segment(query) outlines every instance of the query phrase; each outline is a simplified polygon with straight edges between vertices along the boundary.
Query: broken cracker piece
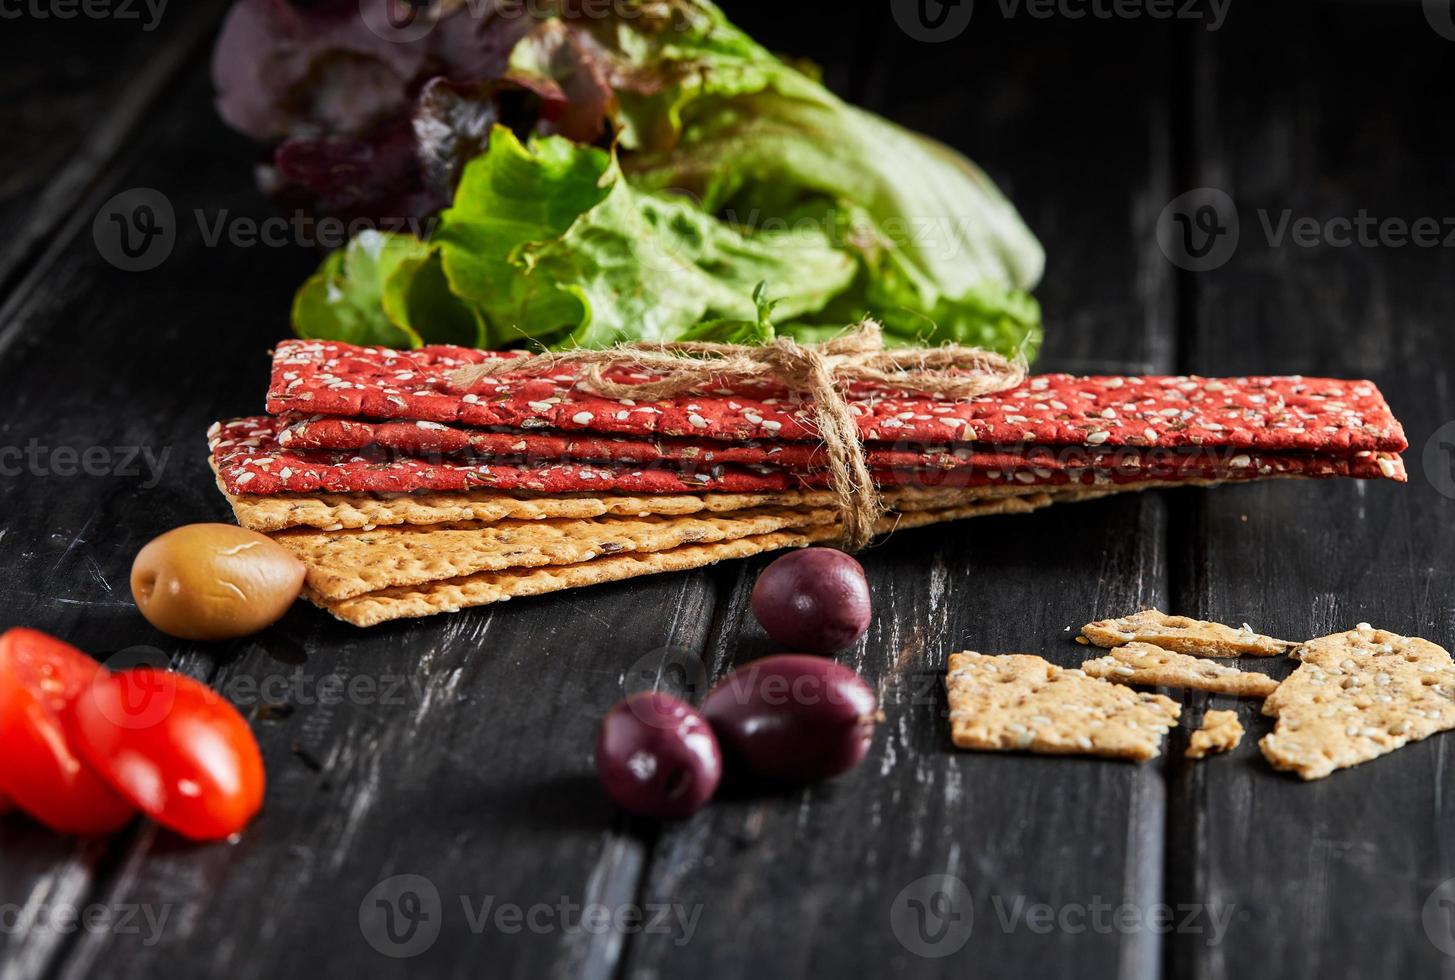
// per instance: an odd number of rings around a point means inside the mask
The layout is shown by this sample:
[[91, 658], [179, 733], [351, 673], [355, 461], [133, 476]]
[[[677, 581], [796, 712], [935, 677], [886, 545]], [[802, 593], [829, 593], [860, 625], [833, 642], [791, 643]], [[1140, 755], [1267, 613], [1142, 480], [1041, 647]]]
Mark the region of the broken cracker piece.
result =
[[1294, 772], [1307, 781], [1322, 778], [1337, 770], [1365, 762], [1441, 731], [1455, 728], [1455, 665], [1447, 650], [1426, 640], [1402, 636], [1363, 625], [1357, 629], [1312, 640], [1299, 647], [1300, 666], [1264, 704], [1263, 712], [1278, 718], [1275, 730], [1260, 741], [1260, 749], [1274, 768]]
[[1239, 744], [1244, 733], [1244, 729], [1238, 720], [1236, 712], [1228, 710], [1208, 710], [1204, 716], [1201, 727], [1192, 734], [1184, 756], [1190, 759], [1201, 759], [1211, 755], [1230, 751]]
[[961, 748], [995, 751], [1023, 750], [1042, 754], [1080, 754], [1140, 761], [1159, 755], [1163, 737], [1180, 716], [1180, 705], [1165, 696], [1138, 692], [1092, 677], [1077, 669], [1063, 669], [1036, 656], [1019, 654], [995, 656], [967, 652], [950, 655], [946, 681], [953, 743]]
[[1080, 668], [1089, 675], [1118, 683], [1193, 689], [1223, 694], [1261, 698], [1270, 695], [1278, 686], [1278, 681], [1264, 674], [1244, 671], [1205, 659], [1173, 651], [1145, 642], [1134, 642], [1112, 649], [1106, 656], [1083, 663]]
[[1087, 624], [1081, 631], [1091, 642], [1102, 647], [1115, 647], [1134, 642], [1149, 643], [1162, 648], [1195, 656], [1218, 658], [1229, 658], [1241, 656], [1276, 656], [1285, 653], [1294, 643], [1257, 634], [1250, 627], [1234, 628], [1222, 624], [1169, 615], [1149, 608], [1127, 617], [1099, 621]]

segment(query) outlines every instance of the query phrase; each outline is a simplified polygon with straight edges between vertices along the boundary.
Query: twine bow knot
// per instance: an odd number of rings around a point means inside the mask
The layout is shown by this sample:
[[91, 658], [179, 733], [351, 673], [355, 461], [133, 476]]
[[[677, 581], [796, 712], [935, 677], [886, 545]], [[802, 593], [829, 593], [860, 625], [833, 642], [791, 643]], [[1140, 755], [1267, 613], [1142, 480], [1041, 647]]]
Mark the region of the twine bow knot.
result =
[[[1013, 388], [1025, 381], [1026, 363], [979, 348], [960, 346], [886, 348], [879, 325], [868, 319], [843, 335], [823, 342], [801, 344], [784, 337], [762, 347], [709, 342], [633, 342], [601, 350], [581, 349], [533, 355], [523, 367], [520, 359], [498, 359], [456, 369], [447, 378], [453, 390], [467, 391], [486, 378], [510, 374], [550, 375], [563, 368], [580, 369], [580, 385], [606, 398], [642, 400], [666, 399], [731, 380], [774, 380], [813, 404], [816, 431], [822, 443], [842, 525], [841, 546], [852, 552], [863, 548], [872, 537], [885, 508], [869, 468], [856, 419], [844, 392], [853, 383], [864, 383], [912, 395], [964, 399]], [[613, 368], [658, 374], [656, 381], [618, 382], [606, 377]]]

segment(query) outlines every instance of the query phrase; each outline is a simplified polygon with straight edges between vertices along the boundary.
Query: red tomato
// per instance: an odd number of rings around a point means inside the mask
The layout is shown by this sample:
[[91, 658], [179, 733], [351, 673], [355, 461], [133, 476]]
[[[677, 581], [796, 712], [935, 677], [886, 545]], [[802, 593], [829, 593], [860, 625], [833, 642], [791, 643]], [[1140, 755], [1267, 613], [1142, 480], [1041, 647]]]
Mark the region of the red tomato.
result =
[[59, 832], [92, 835], [110, 833], [127, 824], [135, 810], [117, 794], [81, 759], [67, 739], [62, 718], [75, 698], [106, 673], [92, 658], [59, 640], [34, 630], [17, 628], [0, 635], [0, 746], [0, 791], [37, 820]]
[[183, 675], [144, 667], [112, 674], [73, 704], [71, 735], [81, 754], [147, 816], [193, 840], [223, 839], [242, 829], [262, 806], [265, 782], [262, 758], [249, 726], [232, 705], [208, 687]]
[[13, 809], [13, 805], [7, 798], [0, 794], [0, 815], [3, 815], [9, 812]]

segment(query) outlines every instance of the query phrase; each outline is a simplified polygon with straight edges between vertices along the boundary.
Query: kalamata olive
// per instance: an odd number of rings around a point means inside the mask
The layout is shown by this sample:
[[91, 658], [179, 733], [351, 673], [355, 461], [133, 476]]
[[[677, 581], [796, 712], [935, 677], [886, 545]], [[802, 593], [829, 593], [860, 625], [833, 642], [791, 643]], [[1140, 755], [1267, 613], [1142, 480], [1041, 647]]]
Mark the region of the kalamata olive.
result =
[[879, 716], [876, 694], [858, 674], [841, 664], [812, 655], [789, 654], [768, 657], [743, 665], [718, 683], [705, 698], [702, 713], [718, 736], [729, 765], [739, 764], [757, 775], [771, 779], [795, 781], [828, 778], [850, 770], [866, 756]]
[[703, 717], [683, 701], [663, 693], [641, 692], [617, 703], [601, 721], [596, 743], [595, 764], [604, 789], [622, 809], [640, 816], [670, 819], [688, 816], [702, 807], [715, 793], [722, 775], [722, 757], [716, 737]]
[[819, 653], [830, 653], [851, 646], [867, 630], [872, 612], [870, 592], [862, 566], [851, 556], [830, 548], [807, 548], [786, 555], [774, 561], [760, 575], [753, 590], [751, 605], [756, 618], [774, 640], [795, 649]]
[[132, 593], [140, 611], [157, 629], [181, 639], [210, 641], [234, 638], [258, 632], [281, 618], [299, 595], [306, 573], [303, 564], [281, 545], [259, 533], [225, 523], [185, 525], [157, 537], [138, 553], [131, 572]]

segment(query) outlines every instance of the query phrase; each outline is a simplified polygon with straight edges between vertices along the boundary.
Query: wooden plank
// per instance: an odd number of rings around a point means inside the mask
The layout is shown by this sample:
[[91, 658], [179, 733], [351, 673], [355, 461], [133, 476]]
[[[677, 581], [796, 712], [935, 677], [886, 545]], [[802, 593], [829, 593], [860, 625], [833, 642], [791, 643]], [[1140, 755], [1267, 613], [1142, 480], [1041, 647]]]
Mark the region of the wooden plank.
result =
[[[942, 682], [947, 653], [968, 647], [992, 652], [1033, 651], [1070, 665], [1084, 658], [1070, 631], [1094, 614], [1125, 610], [1164, 598], [1163, 511], [1158, 497], [1146, 496], [913, 532], [894, 538], [863, 556], [877, 602], [876, 622], [865, 640], [840, 658], [880, 686], [887, 720], [862, 768], [832, 783], [781, 792], [731, 796], [664, 834], [642, 890], [646, 900], [700, 910], [700, 924], [690, 943], [646, 934], [632, 940], [626, 976], [681, 976], [709, 962], [714, 976], [1155, 976], [1160, 958], [1159, 936], [1148, 928], [1125, 934], [1092, 925], [1098, 903], [1151, 909], [1160, 899], [1164, 809], [1159, 767], [954, 752], [948, 742]], [[1145, 81], [1167, 70], [1157, 27], [981, 20], [962, 38], [937, 46], [914, 43], [897, 33], [886, 5], [869, 18], [866, 37], [879, 59], [864, 88], [873, 108], [952, 142], [987, 167], [1023, 209], [1052, 256], [1043, 296], [1050, 326], [1045, 368], [1140, 370], [1171, 367], [1172, 278], [1132, 233], [1169, 189], [1168, 101]], [[775, 649], [753, 622], [746, 600], [763, 560], [739, 566], [710, 662], [712, 675]], [[1040, 930], [1040, 907], [1087, 914], [1084, 931]], [[959, 923], [934, 915], [937, 891], [949, 896]], [[1099, 84], [1090, 92], [1079, 81], [1093, 74]], [[1114, 58], [1102, 43], [1121, 40]]]
[[[1455, 416], [1450, 369], [1455, 350], [1448, 314], [1455, 302], [1455, 256], [1448, 247], [1299, 245], [1269, 237], [1286, 209], [1291, 219], [1435, 219], [1449, 233], [1448, 165], [1455, 143], [1447, 127], [1432, 126], [1455, 79], [1449, 42], [1428, 28], [1417, 9], [1325, 6], [1314, 19], [1302, 8], [1280, 6], [1230, 18], [1225, 32], [1198, 40], [1195, 83], [1203, 118], [1188, 186], [1218, 186], [1235, 200], [1241, 226], [1236, 251], [1223, 267], [1191, 276], [1194, 343], [1183, 366], [1202, 372], [1291, 372], [1374, 378], [1389, 396], [1413, 443], [1410, 486], [1268, 485], [1209, 493], [1182, 523], [1174, 554], [1174, 603], [1180, 610], [1236, 623], [1247, 621], [1283, 637], [1304, 638], [1350, 628], [1361, 620], [1449, 645], [1454, 638], [1448, 580], [1455, 552], [1448, 528], [1455, 510], [1448, 456], [1427, 471], [1420, 457], [1432, 433]], [[1452, 744], [1445, 735], [1311, 785], [1270, 771], [1254, 743], [1272, 727], [1252, 703], [1239, 705], [1248, 736], [1233, 757], [1173, 767], [1168, 888], [1171, 899], [1233, 911], [1231, 929], [1220, 944], [1193, 933], [1170, 937], [1167, 973], [1179, 976], [1373, 977], [1448, 974], [1449, 962], [1421, 924], [1427, 897], [1455, 872], [1455, 853], [1447, 843], [1455, 779], [1447, 760]]]

